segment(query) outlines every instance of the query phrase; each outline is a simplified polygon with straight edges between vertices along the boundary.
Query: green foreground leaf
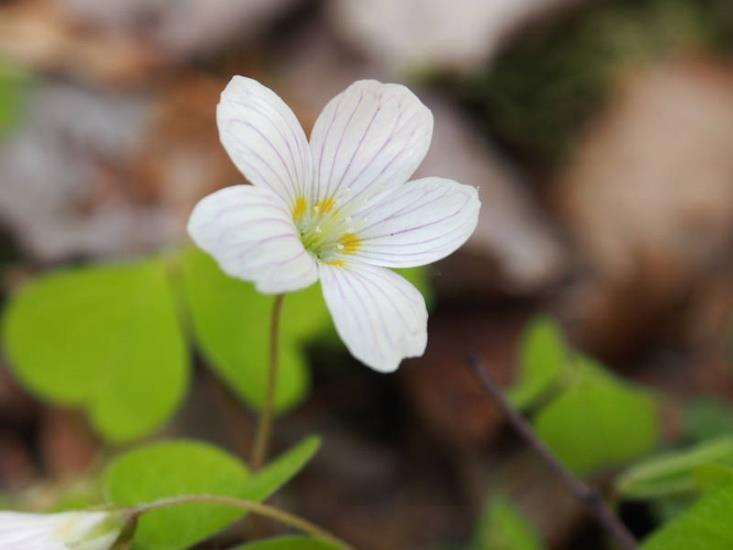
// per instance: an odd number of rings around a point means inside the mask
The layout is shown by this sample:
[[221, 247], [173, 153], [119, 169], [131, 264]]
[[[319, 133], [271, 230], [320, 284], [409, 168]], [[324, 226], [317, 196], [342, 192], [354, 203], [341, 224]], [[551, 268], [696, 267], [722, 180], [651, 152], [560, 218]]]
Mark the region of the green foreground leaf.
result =
[[[259, 409], [264, 399], [267, 373], [269, 325], [273, 297], [258, 293], [252, 284], [232, 278], [223, 273], [212, 258], [195, 247], [189, 247], [182, 252], [183, 287], [197, 343], [212, 368], [251, 407]], [[274, 402], [277, 412], [283, 413], [300, 403], [308, 394], [310, 386], [310, 375], [304, 350], [306, 344], [321, 336], [334, 343], [338, 340], [319, 285], [315, 284], [303, 290], [288, 294], [284, 302], [280, 327], [278, 383]], [[428, 303], [432, 299], [424, 268], [398, 271], [424, 294]]]
[[[237, 458], [207, 443], [186, 440], [155, 443], [129, 452], [114, 460], [103, 473], [103, 486], [108, 503], [119, 505], [133, 505], [173, 496], [202, 494], [223, 495], [249, 500], [261, 501], [273, 493], [300, 471], [316, 452], [319, 445], [319, 439], [311, 436], [279, 457], [256, 474], [252, 474]], [[174, 550], [188, 547], [210, 536], [246, 514], [242, 511], [228, 506], [208, 504], [186, 504], [147, 512], [140, 518], [132, 547], [141, 550]]]
[[58, 404], [85, 408], [94, 427], [110, 442], [123, 442], [144, 435], [161, 426], [181, 403], [188, 381], [188, 353], [175, 308], [175, 300], [167, 279], [165, 267], [158, 259], [135, 262], [66, 269], [39, 278], [24, 286], [12, 298], [4, 314], [3, 339], [11, 368], [20, 381], [37, 396]]
[[681, 421], [683, 433], [689, 438], [696, 441], [705, 441], [729, 434], [733, 434], [733, 408], [723, 400], [707, 397], [694, 399], [684, 408]]
[[534, 420], [535, 429], [560, 460], [575, 472], [586, 473], [600, 468], [621, 464], [647, 454], [657, 442], [658, 426], [656, 401], [649, 392], [639, 389], [608, 374], [600, 366], [585, 358], [580, 358], [572, 381], [564, 391], [537, 414]]
[[644, 499], [695, 492], [700, 487], [696, 477], [696, 471], [701, 467], [707, 465], [722, 465], [733, 466], [733, 437], [725, 437], [717, 440], [698, 445], [689, 449], [671, 452], [652, 458], [635, 465], [620, 476], [616, 484], [617, 492], [627, 498], [635, 498]]
[[306, 438], [298, 444], [268, 463], [264, 468], [252, 474], [247, 484], [246, 495], [241, 497], [253, 500], [264, 500], [280, 488], [309, 463], [320, 447], [321, 443], [320, 438], [313, 436]]
[[520, 410], [525, 410], [533, 405], [558, 383], [558, 380], [567, 369], [570, 362], [568, 349], [566, 347], [563, 336], [558, 326], [552, 319], [545, 317], [538, 317], [529, 323], [521, 337], [519, 350], [520, 354], [518, 380], [507, 392], [509, 400]]
[[700, 492], [704, 492], [726, 483], [733, 481], [733, 465], [715, 464], [704, 464], [696, 467], [693, 471], [693, 477], [697, 487]]
[[[218, 267], [212, 258], [196, 248], [189, 248], [183, 252], [183, 286], [197, 343], [211, 366], [251, 407], [259, 408], [264, 400], [267, 374], [269, 321], [273, 297], [258, 293], [252, 284], [226, 276]], [[322, 300], [319, 287], [315, 285], [302, 291], [289, 294], [284, 301], [280, 337], [278, 382], [275, 399], [277, 412], [283, 412], [299, 403], [307, 394], [310, 384], [303, 348], [304, 343], [328, 326], [329, 317]]]
[[471, 546], [471, 550], [540, 550], [543, 546], [537, 533], [533, 527], [516, 509], [507, 498], [496, 496], [489, 501], [479, 521], [476, 532], [475, 538]]
[[642, 550], [730, 550], [733, 546], [733, 481], [720, 486], [708, 492], [698, 501], [687, 510], [665, 525], [646, 540], [642, 546]]

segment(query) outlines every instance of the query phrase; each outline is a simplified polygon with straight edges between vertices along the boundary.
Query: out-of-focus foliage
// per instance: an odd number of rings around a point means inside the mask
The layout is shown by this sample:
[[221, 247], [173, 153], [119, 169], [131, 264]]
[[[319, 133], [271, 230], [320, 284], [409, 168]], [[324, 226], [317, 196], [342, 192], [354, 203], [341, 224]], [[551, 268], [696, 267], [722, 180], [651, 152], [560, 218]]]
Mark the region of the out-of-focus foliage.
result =
[[537, 433], [569, 468], [581, 473], [587, 473], [601, 468], [623, 464], [649, 453], [657, 442], [659, 435], [656, 400], [650, 392], [618, 379], [597, 362], [577, 354], [566, 346], [561, 330], [550, 318], [541, 317], [529, 323], [520, 341], [520, 368], [518, 381], [509, 391], [509, 396], [518, 408], [530, 410]]
[[519, 351], [520, 355], [518, 379], [514, 385], [508, 391], [508, 396], [514, 405], [521, 410], [528, 408], [544, 396], [558, 383], [559, 379], [570, 364], [569, 352], [559, 328], [550, 318], [540, 317], [530, 323], [522, 335]]
[[417, 267], [419, 268], [408, 268], [394, 269], [394, 271], [412, 283], [422, 294], [425, 300], [428, 310], [431, 310], [435, 302], [435, 297], [428, 275], [428, 268]]
[[[191, 248], [184, 252], [182, 269], [185, 294], [190, 311], [193, 329], [197, 342], [213, 369], [249, 404], [258, 408], [264, 398], [267, 374], [269, 319], [273, 298], [257, 292], [253, 285], [226, 276], [209, 256], [197, 249]], [[309, 381], [303, 349], [303, 343], [324, 331], [329, 322], [329, 317], [318, 286], [314, 285], [304, 290], [289, 294], [284, 301], [282, 314], [283, 318], [279, 343], [279, 371], [275, 403], [278, 411], [284, 411], [301, 401], [308, 391]]]
[[320, 447], [321, 443], [319, 438], [315, 436], [309, 436], [292, 448], [267, 464], [267, 466], [253, 474], [247, 485], [247, 491], [243, 498], [258, 500], [264, 499], [281, 487], [305, 466], [313, 457]]
[[[253, 475], [238, 459], [211, 445], [192, 441], [171, 441], [152, 444], [129, 452], [116, 459], [106, 468], [103, 478], [105, 494], [109, 503], [120, 505], [133, 505], [179, 495], [222, 495], [257, 501], [262, 500], [274, 492], [305, 466], [318, 449], [319, 440], [311, 436]], [[145, 512], [140, 519], [135, 533], [134, 548], [145, 549], [165, 548], [171, 550], [188, 547], [214, 533], [244, 515], [243, 511], [229, 506], [206, 504], [184, 504], [173, 507]]]
[[50, 512], [58, 512], [88, 508], [92, 508], [100, 505], [104, 501], [102, 485], [101, 481], [97, 475], [90, 475], [90, 476], [68, 483], [64, 483], [58, 489], [59, 495], [48, 510]]
[[701, 492], [705, 492], [716, 487], [733, 480], [733, 464], [710, 463], [698, 466], [694, 469], [693, 474], [696, 485]]
[[733, 8], [728, 0], [701, 0], [694, 2], [683, 0], [608, 0], [596, 2], [553, 25], [523, 35], [522, 41], [500, 58], [492, 68], [460, 84], [459, 93], [465, 93], [469, 103], [482, 112], [491, 131], [503, 139], [538, 154], [548, 161], [563, 160], [586, 118], [613, 89], [613, 83], [619, 71], [630, 63], [639, 63], [673, 53], [705, 48], [730, 48], [733, 43]]
[[[133, 505], [162, 498], [185, 494], [210, 494], [237, 497], [244, 493], [249, 476], [247, 468], [234, 457], [217, 448], [204, 443], [188, 441], [172, 441], [159, 443], [131, 451], [113, 461], [106, 469], [104, 476], [104, 486], [107, 499], [113, 504]], [[242, 515], [241, 511], [230, 507], [199, 504], [189, 504], [147, 512], [139, 520], [135, 535], [136, 545], [142, 548], [184, 548], [219, 530]]]
[[684, 408], [682, 419], [682, 430], [686, 437], [695, 441], [704, 441], [728, 434], [733, 434], [733, 409], [723, 401], [709, 397], [694, 399]]
[[240, 545], [230, 550], [337, 550], [342, 547], [310, 537], [302, 536], [282, 536]]
[[30, 80], [30, 76], [23, 71], [12, 65], [5, 62], [0, 59], [0, 137], [9, 130], [13, 129], [22, 114], [24, 99]]
[[728, 550], [733, 547], [733, 530], [731, 526], [733, 522], [733, 481], [718, 486], [708, 492], [690, 508], [668, 523], [646, 540], [642, 546], [643, 550]]
[[501, 496], [494, 496], [488, 502], [479, 519], [474, 540], [471, 546], [471, 550], [541, 550], [543, 546], [535, 529], [519, 512], [509, 500]]
[[[270, 312], [273, 298], [257, 292], [252, 284], [226, 276], [218, 267], [212, 258], [196, 248], [189, 248], [182, 255], [183, 286], [197, 343], [213, 368], [251, 407], [258, 408], [263, 401], [266, 383], [267, 345]], [[279, 340], [279, 372], [275, 403], [278, 412], [284, 412], [306, 398], [310, 383], [303, 346], [315, 338], [321, 337], [339, 342], [321, 293], [320, 286], [316, 284], [303, 290], [288, 294], [284, 302]], [[410, 269], [399, 272], [415, 284], [429, 303], [431, 298], [425, 269]]]
[[577, 472], [589, 472], [602, 467], [622, 464], [649, 453], [657, 442], [658, 432], [657, 408], [655, 399], [650, 393], [618, 379], [587, 358], [579, 358], [570, 383], [562, 392], [537, 414], [533, 422], [538, 434], [567, 466]]
[[[3, 339], [11, 365], [19, 380], [38, 396], [59, 404], [86, 407], [95, 428], [109, 441], [122, 442], [144, 436], [159, 428], [175, 411], [184, 396], [189, 372], [185, 337], [192, 337], [214, 370], [252, 407], [257, 409], [264, 399], [270, 312], [273, 298], [256, 292], [253, 285], [227, 277], [206, 254], [190, 246], [146, 261], [66, 269], [40, 278], [22, 287], [4, 312]], [[278, 412], [285, 412], [307, 396], [311, 382], [303, 347], [317, 337], [340, 345], [318, 285], [313, 286], [288, 296], [284, 304], [279, 345], [279, 371], [276, 401]], [[424, 268], [400, 271], [431, 300]], [[191, 320], [192, 334], [183, 334], [181, 323]], [[176, 269], [181, 277], [171, 276]]]
[[[488, 399], [473, 401], [473, 380], [455, 365], [471, 342], [488, 338], [487, 355], [503, 381], [510, 376], [516, 320], [548, 305], [575, 323], [577, 342], [602, 356], [629, 359], [623, 368], [660, 391], [660, 399], [572, 350], [558, 326], [545, 317], [530, 324], [520, 342], [517, 376], [508, 396], [565, 464], [582, 474], [624, 464], [629, 469], [614, 483], [614, 496], [643, 502], [622, 519], [661, 530], [645, 544], [653, 550], [731, 548], [733, 460], [730, 359], [721, 325], [730, 322], [730, 218], [728, 185], [731, 168], [727, 154], [733, 18], [732, 0], [605, 0], [569, 3], [556, 12], [553, 0], [522, 0], [510, 8], [534, 13], [518, 27], [496, 26], [480, 40], [498, 49], [490, 64], [477, 64], [471, 77], [452, 77], [450, 90], [414, 89], [434, 113], [437, 140], [423, 168], [480, 187], [492, 222], [478, 226], [470, 254], [439, 266], [442, 289], [459, 297], [433, 318], [430, 355], [409, 365], [396, 379], [360, 373], [342, 377], [334, 370], [347, 362], [317, 285], [287, 297], [283, 309], [278, 413], [290, 411], [309, 396], [309, 352], [328, 365], [315, 405], [293, 412], [285, 437], [315, 417], [336, 441], [327, 467], [286, 495], [309, 517], [347, 517], [335, 527], [350, 541], [399, 548], [438, 545], [458, 537], [467, 542], [463, 506], [450, 506], [473, 492], [453, 482], [490, 479], [498, 471], [517, 500], [489, 498], [470, 547], [511, 550], [542, 547], [541, 538], [519, 510], [530, 510], [552, 545], [578, 544], [579, 526], [600, 545], [599, 529], [552, 501], [555, 484], [520, 453], [501, 452], [503, 428]], [[302, 10], [299, 2], [261, 2], [271, 16], [240, 27], [249, 9], [223, 1], [195, 1], [183, 10], [158, 1], [151, 20], [149, 0], [99, 8], [89, 0], [55, 3], [18, 0], [1, 11], [8, 30], [5, 49], [29, 52], [30, 75], [0, 61], [0, 137], [6, 148], [8, 190], [3, 222], [4, 247], [20, 262], [115, 256], [167, 243], [198, 197], [237, 175], [216, 137], [213, 106], [231, 71], [266, 79], [295, 106], [297, 117], [310, 126], [322, 104], [346, 82], [386, 70], [370, 51], [358, 63], [348, 45], [356, 42], [322, 10]], [[72, 269], [33, 280], [10, 299], [2, 330], [8, 363], [23, 386], [51, 403], [83, 409], [103, 438], [116, 444], [151, 434], [173, 416], [189, 385], [189, 347], [200, 351], [205, 363], [252, 409], [262, 403], [271, 299], [226, 276], [199, 250], [182, 248], [144, 262]], [[27, 507], [66, 509], [99, 505], [112, 502], [134, 503], [184, 493], [212, 492], [262, 500], [303, 467], [318, 445], [311, 439], [254, 474], [236, 458], [207, 444], [179, 441], [139, 448], [116, 459], [102, 477], [83, 473], [86, 486], [57, 488], [69, 462], [99, 455], [100, 445], [66, 412], [36, 406], [9, 383], [0, 385], [4, 417], [0, 474], [9, 490], [39, 481], [52, 497], [20, 496]], [[242, 515], [241, 511], [207, 504], [145, 513], [132, 548], [178, 548], [209, 536]], [[476, 420], [468, 453], [447, 446], [451, 464], [448, 479], [438, 473], [444, 457], [414, 451]], [[323, 549], [334, 547], [309, 537], [289, 536], [242, 545], [238, 550]], [[644, 459], [660, 439], [657, 405], [663, 398], [667, 417], [681, 422], [662, 454]], [[196, 391], [174, 430], [186, 432], [189, 417], [213, 398]], [[220, 37], [195, 24], [203, 10], [215, 11], [212, 21], [233, 22]], [[196, 48], [168, 49], [173, 29], [191, 29]], [[671, 112], [681, 136], [657, 140]], [[308, 492], [334, 482], [333, 499], [312, 500]], [[403, 273], [426, 294], [425, 269]], [[436, 58], [415, 78], [429, 80], [442, 70]], [[9, 286], [24, 277], [24, 267], [7, 270]], [[384, 498], [383, 488], [399, 483], [400, 499]], [[527, 180], [558, 182], [552, 191], [525, 184]], [[426, 37], [430, 48], [462, 46]], [[457, 101], [476, 115], [464, 125]], [[342, 497], [372, 485], [354, 504]], [[29, 125], [14, 135], [4, 136], [26, 117]], [[648, 186], [618, 186], [617, 181], [649, 181]], [[225, 36], [247, 37], [228, 50]], [[447, 420], [424, 413], [445, 407]], [[425, 493], [442, 497], [423, 506]], [[722, 398], [687, 400], [714, 392]], [[19, 505], [9, 493], [2, 503]]]
[[704, 469], [710, 465], [733, 469], [733, 438], [729, 436], [703, 443], [691, 448], [667, 453], [639, 463], [627, 470], [616, 482], [616, 489], [620, 495], [629, 498], [639, 498], [643, 499], [663, 497], [668, 495], [693, 494], [700, 489], [697, 477], [703, 467], [702, 474], [706, 479], [710, 474], [710, 470]]
[[156, 259], [129, 263], [67, 269], [44, 276], [24, 286], [12, 299], [5, 313], [3, 340], [12, 369], [22, 383], [40, 397], [59, 404], [85, 407], [95, 428], [111, 441], [120, 442], [142, 436], [160, 427], [181, 402], [188, 382], [188, 358], [185, 342], [175, 310], [175, 298], [168, 283], [165, 265]]

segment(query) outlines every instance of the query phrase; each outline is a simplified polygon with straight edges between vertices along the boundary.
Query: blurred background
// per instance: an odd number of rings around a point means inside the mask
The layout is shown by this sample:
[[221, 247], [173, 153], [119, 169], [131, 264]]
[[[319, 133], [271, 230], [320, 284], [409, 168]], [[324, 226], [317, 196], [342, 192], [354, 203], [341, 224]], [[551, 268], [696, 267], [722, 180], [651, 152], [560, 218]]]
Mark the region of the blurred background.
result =
[[[426, 356], [406, 362], [393, 377], [373, 373], [342, 352], [308, 349], [314, 380], [311, 396], [281, 421], [281, 439], [317, 430], [327, 442], [314, 463], [278, 497], [278, 502], [325, 525], [363, 549], [466, 548], [488, 495], [506, 494], [549, 548], [599, 548], [603, 535], [545, 468], [512, 434], [462, 362], [467, 352], [478, 351], [501, 384], [516, 379], [518, 340], [527, 322], [540, 313], [557, 319], [573, 347], [599, 360], [617, 375], [660, 394], [661, 447], [685, 439], [684, 419], [691, 404], [710, 406], [728, 431], [733, 425], [733, 225], [733, 4], [728, 0], [111, 0], [7, 0], [0, 2], [0, 258], [3, 300], [25, 280], [65, 264], [137, 257], [185, 241], [184, 225], [194, 203], [209, 192], [242, 180], [218, 142], [214, 113], [219, 94], [234, 73], [258, 79], [284, 97], [308, 131], [324, 104], [354, 80], [365, 78], [407, 83], [435, 114], [433, 146], [417, 174], [445, 176], [479, 187], [483, 204], [479, 228], [464, 249], [428, 270], [435, 297]], [[4, 493], [42, 499], [59, 482], [84, 476], [106, 448], [78, 410], [44, 404], [23, 390], [5, 367], [0, 370], [0, 485]], [[199, 359], [184, 406], [163, 433], [209, 439], [244, 455], [252, 417]], [[624, 503], [620, 513], [639, 536], [651, 531], [658, 521], [646, 504]], [[604, 469], [590, 478], [603, 486], [610, 474]]]

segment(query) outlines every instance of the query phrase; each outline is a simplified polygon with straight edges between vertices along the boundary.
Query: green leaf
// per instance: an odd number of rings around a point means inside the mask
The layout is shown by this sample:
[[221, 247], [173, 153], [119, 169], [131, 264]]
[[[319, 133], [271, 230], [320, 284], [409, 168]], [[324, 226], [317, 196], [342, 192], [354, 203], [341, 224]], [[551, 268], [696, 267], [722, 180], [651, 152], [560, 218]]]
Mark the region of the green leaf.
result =
[[23, 287], [13, 296], [4, 314], [3, 339], [12, 370], [22, 384], [38, 396], [58, 404], [86, 408], [94, 427], [110, 442], [123, 442], [148, 434], [165, 423], [181, 402], [188, 383], [188, 355], [164, 265], [155, 259], [135, 262], [66, 269], [39, 278]]
[[[183, 288], [191, 316], [194, 334], [199, 347], [210, 365], [250, 407], [259, 408], [264, 398], [266, 385], [270, 315], [273, 297], [258, 293], [252, 284], [229, 277], [220, 270], [213, 259], [197, 248], [189, 247], [182, 254]], [[278, 383], [274, 403], [278, 412], [285, 412], [306, 398], [310, 386], [310, 378], [304, 353], [305, 345], [318, 337], [330, 337], [331, 341], [339, 342], [321, 293], [320, 286], [316, 284], [298, 292], [288, 294], [284, 301], [280, 330]], [[404, 270], [400, 272], [425, 293], [429, 293], [425, 270]]]
[[642, 550], [728, 550], [733, 548], [733, 483], [727, 483], [706, 493], [692, 506], [653, 534], [642, 545]]
[[543, 546], [537, 532], [506, 498], [499, 496], [495, 496], [489, 502], [481, 516], [471, 550], [540, 550]]
[[713, 441], [704, 443], [682, 451], [669, 452], [642, 462], [630, 468], [617, 480], [616, 487], [617, 492], [625, 497], [643, 499], [694, 492], [698, 487], [694, 477], [694, 472], [697, 467], [707, 464], [721, 464], [733, 466], [733, 437], [726, 437]]
[[649, 509], [652, 519], [658, 524], [665, 523], [675, 518], [690, 507], [694, 503], [695, 499], [690, 493], [683, 495], [669, 495], [649, 501]]
[[253, 474], [247, 484], [246, 491], [241, 497], [253, 500], [262, 500], [277, 490], [305, 466], [311, 460], [318, 450], [321, 443], [319, 437], [311, 436], [306, 438], [297, 445], [281, 455], [276, 459], [268, 463], [266, 467]]
[[51, 482], [55, 486], [51, 488], [52, 504], [48, 506], [46, 511], [51, 512], [86, 509], [100, 506], [104, 501], [102, 494], [101, 480], [100, 480], [97, 472], [92, 472], [88, 478], [84, 478], [68, 483]]
[[343, 547], [314, 538], [305, 536], [282, 536], [253, 542], [240, 545], [233, 548], [230, 550], [338, 550]]
[[733, 482], [733, 466], [715, 463], [710, 464], [705, 464], [697, 466], [693, 469], [693, 477], [698, 490], [702, 493], [728, 482]]
[[576, 372], [567, 388], [536, 415], [534, 422], [537, 433], [569, 468], [576, 472], [585, 473], [604, 467], [617, 465], [637, 458], [649, 452], [657, 441], [658, 425], [656, 401], [650, 393], [617, 379], [586, 358], [579, 358]]
[[424, 297], [428, 310], [430, 311], [434, 305], [435, 297], [428, 273], [428, 269], [424, 267], [418, 267], [414, 268], [407, 268], [395, 269], [394, 271], [412, 283], [420, 292]]
[[539, 317], [529, 323], [520, 340], [520, 355], [518, 380], [508, 391], [508, 396], [516, 408], [522, 410], [531, 406], [548, 392], [556, 383], [567, 367], [569, 362], [569, 356], [562, 333], [556, 323], [548, 317]]
[[[110, 503], [118, 505], [133, 505], [156, 500], [160, 498], [188, 494], [203, 494], [224, 495], [236, 497], [244, 492], [249, 476], [248, 470], [238, 459], [208, 444], [191, 441], [172, 441], [149, 445], [127, 453], [113, 461], [106, 469], [103, 475], [104, 494]], [[241, 511], [227, 506], [188, 504], [147, 512], [140, 518], [135, 535], [134, 549], [167, 549], [184, 548], [216, 532], [243, 515]]]
[[[235, 457], [207, 443], [183, 440], [157, 443], [138, 448], [115, 459], [106, 469], [103, 475], [103, 486], [108, 502], [118, 505], [133, 505], [173, 496], [201, 494], [222, 495], [257, 501], [265, 499], [295, 475], [312, 457], [319, 445], [318, 439], [310, 436], [254, 475]], [[217, 532], [244, 515], [242, 511], [228, 506], [205, 504], [186, 504], [147, 512], [139, 520], [133, 547], [142, 550], [173, 550], [187, 547]]]
[[733, 409], [724, 401], [709, 397], [704, 397], [692, 401], [684, 408], [682, 419], [682, 431], [687, 437], [696, 441], [704, 441], [728, 434], [733, 434]]
[[[264, 398], [266, 385], [269, 324], [273, 297], [258, 293], [251, 284], [229, 277], [221, 272], [212, 258], [195, 248], [189, 248], [183, 252], [183, 287], [191, 316], [194, 334], [201, 350], [212, 368], [252, 407], [259, 408]], [[310, 381], [302, 348], [304, 343], [326, 327], [329, 318], [317, 285], [299, 292], [288, 294], [283, 305], [279, 349], [279, 368], [275, 404], [277, 411], [282, 412], [299, 403], [309, 392]]]

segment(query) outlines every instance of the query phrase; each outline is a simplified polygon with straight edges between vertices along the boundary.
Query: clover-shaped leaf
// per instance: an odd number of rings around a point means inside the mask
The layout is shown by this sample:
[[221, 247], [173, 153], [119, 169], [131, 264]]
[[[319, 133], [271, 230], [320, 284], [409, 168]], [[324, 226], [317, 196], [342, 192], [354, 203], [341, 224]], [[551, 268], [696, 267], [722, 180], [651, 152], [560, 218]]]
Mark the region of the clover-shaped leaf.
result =
[[[727, 436], [711, 441], [705, 442], [683, 450], [671, 451], [635, 464], [616, 480], [616, 490], [625, 497], [644, 499], [675, 495], [696, 493], [699, 484], [696, 479], [700, 467], [716, 465], [726, 467], [733, 467], [733, 437]], [[707, 479], [709, 471], [700, 474]]]
[[570, 363], [570, 355], [559, 327], [552, 319], [544, 317], [538, 317], [529, 324], [522, 335], [519, 350], [520, 356], [518, 378], [514, 385], [508, 390], [508, 397], [517, 408], [522, 409], [528, 408], [547, 393], [555, 385]]
[[497, 494], [488, 501], [479, 520], [471, 549], [476, 550], [490, 549], [495, 550], [540, 550], [543, 546], [535, 529], [507, 498]]
[[[192, 246], [182, 252], [183, 290], [190, 314], [196, 342], [211, 366], [250, 407], [259, 408], [265, 396], [268, 354], [269, 321], [273, 297], [258, 293], [252, 284], [232, 278], [222, 272], [211, 257]], [[319, 336], [331, 342], [338, 342], [319, 284], [315, 284], [303, 290], [288, 294], [284, 302], [280, 326], [278, 380], [275, 398], [275, 407], [278, 412], [283, 412], [293, 407], [305, 398], [310, 386], [310, 376], [304, 351], [305, 345]], [[430, 300], [429, 287], [424, 269], [412, 269], [399, 271]]]
[[[267, 498], [303, 468], [316, 452], [320, 444], [318, 438], [309, 437], [270, 463], [257, 473], [252, 473], [239, 459], [208, 443], [185, 440], [169, 441], [147, 445], [122, 455], [109, 464], [103, 475], [103, 484], [106, 497], [110, 504], [133, 505], [168, 497], [184, 495], [222, 495], [257, 501]], [[245, 514], [241, 510], [218, 504], [189, 504], [147, 511], [139, 520], [135, 535], [133, 548], [174, 550], [188, 547], [217, 532]]]
[[707, 492], [693, 505], [688, 509], [682, 512], [645, 540], [641, 546], [642, 550], [728, 550], [733, 547], [733, 480], [719, 485]]
[[[183, 252], [182, 262], [183, 286], [192, 321], [193, 330], [197, 343], [213, 369], [251, 406], [258, 408], [264, 399], [267, 375], [269, 319], [273, 298], [257, 292], [252, 284], [229, 277], [220, 271], [213, 259], [196, 248], [190, 248]], [[310, 383], [302, 348], [304, 342], [328, 326], [328, 315], [317, 285], [288, 295], [283, 306], [279, 350], [279, 368], [275, 404], [278, 411], [286, 410], [305, 398]]]
[[3, 328], [3, 340], [12, 371], [28, 389], [40, 397], [62, 405], [82, 407], [86, 409], [94, 426], [108, 441], [123, 442], [146, 434], [162, 425], [181, 403], [188, 381], [188, 354], [176, 311], [175, 298], [168, 281], [165, 265], [159, 259], [134, 262], [65, 269], [41, 277], [23, 286], [13, 296], [5, 312]]
[[535, 416], [534, 423], [537, 433], [566, 465], [576, 472], [587, 472], [604, 467], [617, 465], [644, 455], [652, 449], [657, 440], [659, 430], [656, 401], [651, 393], [618, 379], [590, 360], [580, 357], [567, 387]]

